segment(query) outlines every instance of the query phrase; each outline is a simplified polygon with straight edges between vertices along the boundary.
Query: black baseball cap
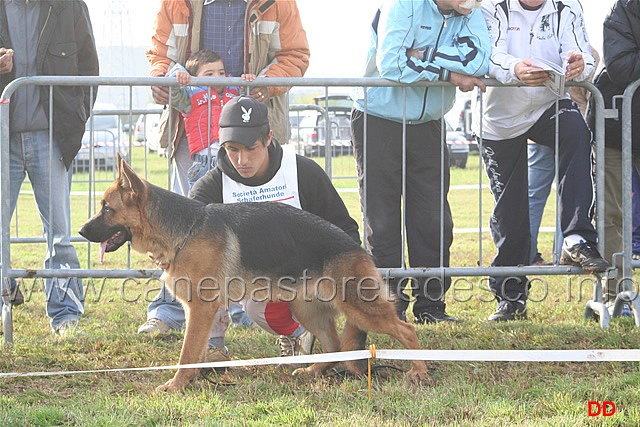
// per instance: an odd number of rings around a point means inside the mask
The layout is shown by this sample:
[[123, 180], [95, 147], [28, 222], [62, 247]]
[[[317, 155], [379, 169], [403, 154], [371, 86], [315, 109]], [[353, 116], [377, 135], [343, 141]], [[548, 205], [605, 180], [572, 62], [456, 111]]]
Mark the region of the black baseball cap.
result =
[[232, 99], [225, 104], [221, 112], [219, 123], [220, 130], [219, 135], [220, 143], [233, 142], [241, 143], [247, 147], [252, 147], [260, 137], [262, 128], [266, 124], [268, 124], [268, 115], [266, 105], [248, 96], [239, 96]]

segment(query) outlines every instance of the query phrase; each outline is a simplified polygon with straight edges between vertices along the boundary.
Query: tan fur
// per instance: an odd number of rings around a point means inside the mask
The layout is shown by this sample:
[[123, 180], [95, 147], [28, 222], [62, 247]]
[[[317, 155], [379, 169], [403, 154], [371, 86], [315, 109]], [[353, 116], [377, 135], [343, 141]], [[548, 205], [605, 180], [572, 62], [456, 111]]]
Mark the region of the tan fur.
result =
[[[287, 297], [286, 293], [278, 289], [276, 276], [255, 281], [255, 272], [245, 270], [240, 263], [240, 246], [235, 236], [217, 235], [213, 238], [185, 237], [183, 242], [170, 238], [169, 225], [154, 221], [153, 214], [142, 208], [146, 204], [148, 184], [137, 176], [124, 161], [119, 161], [120, 177], [104, 194], [103, 201], [116, 212], [109, 217], [109, 226], [124, 225], [131, 231], [133, 250], [148, 254], [157, 265], [166, 268], [163, 278], [169, 290], [174, 293], [184, 306], [186, 318], [185, 336], [180, 357], [180, 364], [203, 362], [209, 332], [216, 312], [226, 297], [239, 300], [238, 289], [231, 289], [229, 295], [225, 295], [224, 288], [212, 289], [215, 281], [221, 284], [229, 277], [240, 277], [250, 284], [247, 295], [259, 288], [263, 290], [257, 297], [266, 295], [264, 288], [271, 279], [271, 300]], [[410, 349], [420, 349], [417, 336], [413, 326], [398, 319], [392, 302], [388, 300], [388, 289], [370, 257], [362, 252], [343, 254], [325, 265], [323, 271], [310, 272], [306, 292], [296, 292], [297, 298], [289, 303], [297, 318], [320, 342], [326, 352], [354, 350], [363, 348], [364, 331], [388, 334]], [[197, 369], [179, 369], [173, 378], [157, 389], [175, 392], [182, 389], [197, 375]], [[427, 377], [426, 363], [414, 360], [406, 379], [413, 384], [421, 384]], [[316, 375], [330, 367], [333, 363], [318, 363], [293, 372]], [[335, 318], [340, 313], [344, 314], [347, 320], [342, 340], [337, 333]], [[365, 278], [371, 278], [363, 283], [376, 289], [363, 290], [358, 296], [356, 287], [349, 282], [357, 283]], [[347, 365], [353, 372], [362, 373], [362, 367], [356, 361]], [[318, 277], [332, 278], [324, 281], [317, 282]], [[92, 225], [93, 217], [85, 226]]]

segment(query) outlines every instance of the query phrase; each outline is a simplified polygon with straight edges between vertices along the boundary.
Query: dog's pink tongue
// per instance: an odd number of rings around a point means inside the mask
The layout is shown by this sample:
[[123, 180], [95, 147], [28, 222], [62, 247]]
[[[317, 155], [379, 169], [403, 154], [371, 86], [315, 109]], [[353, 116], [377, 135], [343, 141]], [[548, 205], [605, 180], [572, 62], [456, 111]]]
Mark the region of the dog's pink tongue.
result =
[[106, 240], [105, 242], [100, 242], [99, 257], [99, 261], [102, 265], [103, 262], [104, 256], [106, 250], [107, 244]]

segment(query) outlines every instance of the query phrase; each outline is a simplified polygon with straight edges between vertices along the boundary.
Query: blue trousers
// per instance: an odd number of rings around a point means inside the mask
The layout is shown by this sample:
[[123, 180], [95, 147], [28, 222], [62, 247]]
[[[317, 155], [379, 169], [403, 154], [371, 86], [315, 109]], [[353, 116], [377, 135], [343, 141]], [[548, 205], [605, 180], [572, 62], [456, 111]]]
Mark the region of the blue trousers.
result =
[[[45, 130], [32, 132], [10, 133], [10, 209], [13, 216], [23, 181], [28, 174], [42, 224], [47, 246], [45, 254], [44, 269], [79, 269], [80, 265], [76, 251], [70, 240], [70, 175], [61, 158], [61, 154], [57, 144], [49, 139], [49, 132]], [[84, 295], [81, 280], [76, 278], [52, 278], [45, 280], [46, 311], [49, 318], [51, 327], [55, 330], [65, 321], [79, 319], [84, 310]]]

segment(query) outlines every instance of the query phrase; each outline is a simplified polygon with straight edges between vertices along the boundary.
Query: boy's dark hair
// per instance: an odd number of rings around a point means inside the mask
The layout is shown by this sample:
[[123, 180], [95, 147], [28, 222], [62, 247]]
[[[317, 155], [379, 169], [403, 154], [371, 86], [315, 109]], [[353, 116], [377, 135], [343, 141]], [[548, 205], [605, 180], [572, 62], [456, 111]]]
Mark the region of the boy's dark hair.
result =
[[201, 66], [204, 64], [212, 63], [218, 61], [223, 61], [220, 55], [208, 49], [202, 49], [192, 54], [186, 62], [185, 67], [191, 76], [196, 76]]
[[270, 126], [268, 122], [261, 127], [260, 133], [260, 137], [259, 138], [264, 146], [265, 146], [269, 136], [270, 130]]

